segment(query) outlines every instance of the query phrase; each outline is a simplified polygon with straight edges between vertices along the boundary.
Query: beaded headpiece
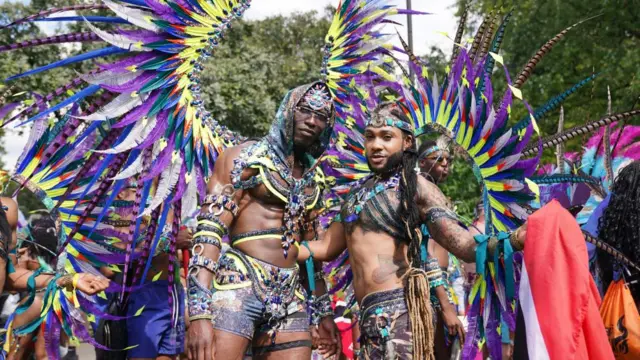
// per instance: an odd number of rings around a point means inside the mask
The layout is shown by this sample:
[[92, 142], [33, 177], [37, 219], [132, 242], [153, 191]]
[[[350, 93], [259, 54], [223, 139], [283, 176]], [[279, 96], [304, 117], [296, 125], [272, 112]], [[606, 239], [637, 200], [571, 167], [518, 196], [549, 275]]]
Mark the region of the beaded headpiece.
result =
[[413, 126], [410, 122], [406, 122], [399, 119], [391, 113], [391, 109], [396, 108], [396, 105], [386, 106], [387, 107], [380, 106], [378, 110], [374, 111], [370, 119], [366, 123], [366, 127], [377, 127], [390, 126], [398, 128], [403, 131], [413, 134], [414, 130]]
[[299, 106], [313, 111], [319, 113], [327, 118], [331, 117], [332, 111], [332, 98], [328, 88], [325, 84], [321, 83], [317, 83], [308, 89], [306, 93], [303, 96], [298, 105]]
[[419, 159], [421, 159], [425, 158], [433, 153], [441, 150], [441, 148], [437, 145], [435, 145], [428, 148], [422, 153], [420, 154]]

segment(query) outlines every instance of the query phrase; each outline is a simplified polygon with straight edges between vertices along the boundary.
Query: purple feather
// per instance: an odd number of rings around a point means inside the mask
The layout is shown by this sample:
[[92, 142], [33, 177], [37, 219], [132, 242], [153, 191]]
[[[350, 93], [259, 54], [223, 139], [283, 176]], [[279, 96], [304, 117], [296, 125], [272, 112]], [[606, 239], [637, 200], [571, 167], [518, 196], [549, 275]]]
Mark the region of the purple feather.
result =
[[157, 142], [164, 133], [167, 125], [167, 121], [169, 112], [167, 111], [161, 111], [157, 116], [157, 121], [156, 125], [149, 134], [145, 140], [135, 147], [135, 149], [145, 149], [152, 146], [156, 142]]
[[160, 41], [165, 39], [167, 37], [149, 30], [140, 29], [134, 30], [130, 30], [118, 28], [117, 32], [131, 40], [141, 41], [147, 44], [153, 42]]
[[145, 52], [136, 55], [125, 58], [121, 60], [110, 63], [98, 64], [98, 67], [103, 70], [110, 71], [117, 73], [121, 73], [128, 72], [127, 68], [131, 66], [137, 66], [155, 58], [157, 54], [150, 52]]
[[23, 48], [27, 48], [36, 46], [66, 43], [75, 42], [79, 42], [102, 41], [97, 35], [91, 32], [84, 32], [80, 33], [77, 33], [58, 35], [40, 39], [34, 39], [8, 45], [0, 46], [0, 52], [9, 51]]
[[137, 91], [144, 86], [146, 82], [158, 75], [151, 71], [145, 71], [139, 76], [121, 85], [112, 85], [100, 84], [101, 88], [117, 93], [129, 93], [135, 91]]
[[153, 91], [149, 98], [140, 105], [132, 110], [126, 115], [117, 123], [112, 126], [115, 128], [122, 128], [131, 124], [140, 119], [148, 114], [155, 101], [158, 96], [159, 92], [157, 91]]

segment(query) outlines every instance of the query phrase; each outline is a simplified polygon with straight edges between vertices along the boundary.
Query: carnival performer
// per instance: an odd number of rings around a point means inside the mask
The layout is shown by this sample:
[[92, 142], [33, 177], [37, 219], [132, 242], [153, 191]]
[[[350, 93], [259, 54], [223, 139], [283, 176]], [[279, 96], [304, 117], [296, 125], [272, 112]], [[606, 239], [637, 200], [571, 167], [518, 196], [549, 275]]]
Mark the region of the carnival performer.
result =
[[[323, 52], [322, 80], [290, 90], [282, 102], [268, 135], [257, 142], [249, 142], [225, 150], [217, 160], [213, 176], [208, 184], [208, 193], [199, 216], [188, 286], [190, 327], [188, 336], [190, 357], [194, 359], [238, 359], [251, 344], [252, 355], [261, 358], [277, 350], [279, 356], [288, 359], [309, 358], [311, 351], [312, 340], [309, 330], [310, 325], [318, 329], [320, 338], [330, 340], [330, 346], [321, 350], [325, 356], [336, 354], [340, 342], [328, 295], [314, 282], [322, 277], [310, 264], [305, 268], [311, 294], [307, 297], [299, 282], [300, 272], [296, 263], [299, 239], [314, 236], [312, 209], [320, 209], [324, 177], [318, 161], [328, 145], [335, 117], [345, 116], [344, 100], [352, 89], [356, 75], [367, 73], [387, 73], [379, 60], [388, 46], [376, 27], [389, 16], [401, 12], [384, 1], [372, 3], [360, 0], [344, 0], [339, 6], [325, 41]], [[231, 246], [221, 250], [222, 238], [228, 233]]]
[[[343, 207], [336, 221], [329, 228], [321, 241], [305, 243], [300, 252], [299, 260], [305, 260], [312, 255], [315, 260], [329, 261], [348, 248], [354, 275], [354, 288], [361, 310], [362, 358], [379, 359], [385, 358], [394, 359], [427, 358], [432, 357], [433, 329], [430, 309], [424, 308], [430, 305], [418, 296], [418, 291], [428, 289], [425, 275], [410, 268], [410, 260], [417, 235], [412, 229], [424, 222], [433, 238], [462, 259], [473, 262], [475, 258], [475, 242], [470, 234], [458, 224], [456, 215], [447, 209], [448, 201], [436, 185], [415, 174], [414, 169], [417, 159], [413, 130], [410, 120], [395, 104], [383, 105], [374, 111], [373, 116], [364, 133], [367, 162], [374, 175], [352, 191], [352, 195]], [[513, 236], [510, 240], [516, 248], [522, 249], [524, 231], [520, 231], [518, 236]]]
[[[616, 358], [631, 359], [640, 356], [640, 335], [635, 332], [640, 326], [637, 315], [640, 308], [640, 287], [638, 283], [640, 272], [637, 268], [630, 267], [608, 252], [598, 249], [598, 255], [602, 271], [603, 284], [608, 290], [600, 313], [605, 316], [609, 313], [615, 313], [614, 324], [610, 324], [605, 317], [605, 325], [613, 325], [609, 330], [610, 339]], [[605, 242], [619, 251], [635, 264], [640, 264], [640, 231], [635, 225], [640, 217], [640, 161], [634, 161], [622, 169], [616, 177], [612, 187], [609, 201], [599, 221], [598, 230], [598, 237]], [[631, 298], [623, 302], [619, 300], [612, 303], [608, 309], [605, 305], [608, 299], [615, 294], [615, 290], [630, 292]], [[619, 337], [629, 345], [624, 348], [615, 340]], [[632, 330], [627, 334], [625, 328]]]
[[[451, 359], [451, 339], [458, 337], [460, 344], [464, 343], [464, 326], [458, 317], [457, 302], [453, 296], [453, 285], [450, 278], [450, 253], [435, 241], [423, 241], [421, 247], [427, 247], [428, 258], [423, 255], [422, 261], [426, 264], [426, 271], [440, 269], [442, 278], [442, 285], [431, 287], [431, 303], [434, 309], [434, 317], [437, 325], [435, 329], [434, 350], [436, 359]], [[428, 140], [423, 141], [418, 149], [418, 161], [420, 172], [420, 176], [437, 185], [445, 182], [449, 174], [449, 165], [451, 161], [450, 152], [445, 138], [441, 137], [436, 141]], [[426, 225], [422, 225], [423, 237], [430, 237]], [[453, 210], [450, 204], [448, 209]]]
[[[189, 295], [196, 289], [202, 291], [200, 301], [204, 304], [211, 302], [211, 313], [198, 314], [201, 304], [194, 303], [195, 298], [190, 298], [190, 319], [189, 340], [191, 355], [199, 360], [204, 354], [206, 359], [213, 340], [216, 359], [235, 359], [242, 356], [253, 339], [254, 355], [277, 350], [287, 359], [310, 357], [311, 342], [305, 295], [300, 286], [294, 243], [297, 237], [314, 230], [307, 213], [315, 207], [321, 191], [314, 163], [328, 143], [334, 111], [329, 91], [323, 83], [318, 83], [299, 87], [289, 92], [283, 101], [269, 134], [259, 142], [249, 142], [226, 150], [218, 159], [214, 174], [208, 185], [208, 195], [199, 218], [199, 225], [195, 238], [194, 264], [218, 262], [217, 273], [200, 270], [196, 276], [189, 276]], [[332, 331], [321, 335], [337, 340], [337, 330], [330, 316], [320, 321], [320, 329]], [[229, 233], [232, 247], [219, 256], [220, 239], [227, 229]], [[212, 293], [201, 284], [213, 283]]]
[[[33, 214], [29, 220], [27, 227], [21, 230], [17, 254], [17, 261], [15, 265], [16, 269], [24, 269], [33, 271], [54, 272], [55, 266], [57, 242], [57, 234], [54, 220], [46, 214]], [[34, 353], [36, 359], [46, 359], [45, 340], [40, 327], [31, 332], [19, 337], [19, 342], [15, 344], [9, 354], [8, 359], [21, 359], [30, 353], [30, 343], [36, 338]], [[15, 329], [19, 329], [23, 326], [38, 318], [42, 303], [43, 288], [37, 294], [31, 305], [25, 312], [15, 317], [13, 325]], [[21, 305], [30, 299], [28, 291], [22, 298]]]

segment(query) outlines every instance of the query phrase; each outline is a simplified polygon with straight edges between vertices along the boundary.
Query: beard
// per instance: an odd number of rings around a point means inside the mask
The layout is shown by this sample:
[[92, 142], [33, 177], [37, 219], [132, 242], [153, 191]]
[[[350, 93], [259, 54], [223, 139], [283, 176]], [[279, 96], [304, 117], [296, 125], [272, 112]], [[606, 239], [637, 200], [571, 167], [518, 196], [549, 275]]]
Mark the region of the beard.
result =
[[389, 156], [386, 163], [382, 168], [378, 169], [374, 168], [367, 157], [367, 163], [369, 168], [373, 173], [378, 174], [385, 174], [390, 172], [394, 170], [402, 163], [403, 151], [401, 150]]

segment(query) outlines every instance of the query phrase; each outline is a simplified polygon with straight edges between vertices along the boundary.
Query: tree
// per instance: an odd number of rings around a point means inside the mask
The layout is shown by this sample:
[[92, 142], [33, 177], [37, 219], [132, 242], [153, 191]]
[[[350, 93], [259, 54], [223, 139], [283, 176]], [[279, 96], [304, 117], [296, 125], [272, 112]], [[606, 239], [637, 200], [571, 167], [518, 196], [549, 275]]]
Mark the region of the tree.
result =
[[316, 11], [302, 13], [296, 13], [288, 17], [278, 16], [256, 21], [241, 21], [228, 33], [222, 44], [211, 59], [205, 66], [202, 76], [204, 98], [210, 110], [219, 121], [246, 136], [258, 136], [266, 134], [281, 102], [287, 91], [297, 86], [319, 80], [322, 57], [321, 49], [324, 44], [324, 37], [330, 25], [329, 16], [319, 17]]
[[[601, 73], [595, 81], [565, 102], [565, 128], [571, 127], [605, 116], [607, 108], [607, 85], [611, 88], [614, 113], [632, 109], [640, 94], [640, 69], [637, 65], [637, 60], [640, 56], [640, 6], [631, 6], [626, 0], [590, 1], [567, 0], [562, 2], [546, 0], [523, 0], [515, 3], [511, 20], [506, 32], [502, 53], [512, 76], [516, 76], [532, 55], [548, 40], [567, 27], [595, 15], [602, 14], [572, 29], [537, 66], [531, 78], [523, 87], [523, 95], [533, 107], [541, 105], [548, 99], [562, 92], [593, 73]], [[471, 16], [477, 27], [480, 17], [495, 9], [505, 14], [513, 2], [480, 0], [470, 7]], [[539, 124], [544, 136], [557, 132], [558, 110]], [[493, 77], [499, 84], [499, 88], [504, 89], [503, 72], [498, 70]], [[583, 143], [582, 138], [569, 143], [569, 149], [578, 150]], [[553, 151], [546, 151], [546, 159], [551, 160]], [[522, 115], [524, 110], [520, 108], [516, 115]], [[632, 123], [640, 123], [640, 119], [634, 118]], [[462, 0], [458, 6], [462, 10]]]

